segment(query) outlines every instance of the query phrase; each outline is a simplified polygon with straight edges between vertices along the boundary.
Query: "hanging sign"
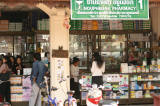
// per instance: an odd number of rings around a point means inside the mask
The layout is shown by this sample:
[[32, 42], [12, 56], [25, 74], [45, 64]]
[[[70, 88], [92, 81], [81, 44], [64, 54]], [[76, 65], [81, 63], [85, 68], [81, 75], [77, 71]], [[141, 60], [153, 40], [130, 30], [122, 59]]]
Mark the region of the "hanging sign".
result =
[[98, 20], [102, 19], [109, 20], [148, 20], [149, 18], [149, 1], [147, 0], [71, 0], [71, 19], [74, 20]]

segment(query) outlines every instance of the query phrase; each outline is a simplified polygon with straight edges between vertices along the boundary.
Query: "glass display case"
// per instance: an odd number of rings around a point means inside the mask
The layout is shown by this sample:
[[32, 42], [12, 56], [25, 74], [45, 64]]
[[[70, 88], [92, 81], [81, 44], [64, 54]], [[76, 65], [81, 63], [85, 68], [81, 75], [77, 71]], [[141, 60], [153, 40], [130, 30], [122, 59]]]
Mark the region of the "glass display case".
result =
[[80, 58], [80, 69], [86, 69], [90, 70], [92, 62], [92, 54], [97, 51], [101, 53], [102, 57], [103, 57], [106, 64], [106, 69], [107, 71], [112, 70], [120, 71], [120, 64], [117, 64], [123, 62], [126, 60], [125, 54], [126, 55], [125, 51], [126, 45], [126, 39], [125, 35], [80, 35], [70, 35], [70, 58], [72, 58], [76, 56]]
[[[142, 65], [143, 60], [144, 60], [146, 57], [148, 61], [149, 58], [152, 59], [151, 46], [151, 40], [150, 38], [151, 34], [149, 33], [146, 34], [142, 33], [138, 33], [134, 34], [132, 33], [128, 35], [128, 45], [127, 43], [128, 47], [128, 59], [129, 63], [136, 65]], [[137, 57], [133, 63], [130, 59], [133, 57]], [[149, 60], [147, 64], [150, 65], [150, 64]]]
[[87, 69], [87, 36], [85, 35], [80, 36], [78, 35], [70, 35], [70, 44], [69, 53], [71, 60], [73, 57], [77, 57], [80, 58], [80, 66], [79, 64], [80, 69]]
[[101, 35], [101, 54], [104, 58], [106, 64], [106, 68], [107, 72], [111, 70], [113, 71], [111, 72], [115, 71], [119, 71], [120, 69], [120, 63], [121, 63], [126, 61], [126, 50], [125, 52], [126, 44], [126, 36], [124, 35]]
[[22, 53], [26, 52], [25, 51], [24, 47], [25, 45], [25, 37], [23, 36], [14, 36], [14, 54], [15, 56], [20, 55], [24, 55]]
[[0, 54], [4, 54], [4, 55], [9, 53], [12, 54], [13, 54], [13, 36], [0, 36]]
[[50, 40], [49, 35], [50, 34], [37, 34], [36, 37], [36, 50], [37, 52], [41, 52], [41, 57], [44, 57], [45, 52], [49, 52], [49, 47], [50, 49], [49, 42], [49, 38]]

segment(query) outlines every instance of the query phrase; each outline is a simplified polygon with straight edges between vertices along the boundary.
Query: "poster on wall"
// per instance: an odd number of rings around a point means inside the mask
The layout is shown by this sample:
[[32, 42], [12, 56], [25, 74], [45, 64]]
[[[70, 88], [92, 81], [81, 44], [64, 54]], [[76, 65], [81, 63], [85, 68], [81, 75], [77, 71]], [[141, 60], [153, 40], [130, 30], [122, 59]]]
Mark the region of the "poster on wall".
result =
[[64, 78], [65, 64], [65, 62], [63, 58], [56, 58], [55, 60], [55, 64], [56, 76], [58, 81], [62, 81]]
[[71, 0], [71, 19], [74, 20], [98, 20], [102, 19], [109, 20], [148, 20], [149, 18], [149, 1], [147, 0]]

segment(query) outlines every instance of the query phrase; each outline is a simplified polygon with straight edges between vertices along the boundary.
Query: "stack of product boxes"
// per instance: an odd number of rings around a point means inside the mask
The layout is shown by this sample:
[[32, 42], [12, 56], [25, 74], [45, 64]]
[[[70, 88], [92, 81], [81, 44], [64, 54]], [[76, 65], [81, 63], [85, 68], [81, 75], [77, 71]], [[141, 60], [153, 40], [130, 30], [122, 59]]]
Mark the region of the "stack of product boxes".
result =
[[140, 41], [144, 41], [149, 42], [149, 37], [147, 36], [142, 35], [144, 34], [130, 34], [129, 39], [129, 41], [138, 41], [136, 42]]
[[110, 29], [111, 30], [123, 30], [123, 26], [122, 21], [109, 21]]
[[134, 25], [133, 21], [129, 20], [126, 20], [122, 21], [123, 25], [123, 29], [126, 30], [133, 30], [134, 29]]
[[0, 20], [0, 31], [8, 31], [8, 27], [9, 21], [7, 20]]
[[[82, 30], [87, 30], [88, 28], [87, 24], [87, 20], [83, 20], [82, 23]], [[72, 26], [71, 25], [71, 27], [72, 27]]]
[[98, 21], [94, 21], [96, 20], [92, 21], [92, 30], [98, 30]]
[[23, 27], [22, 23], [18, 22], [20, 23], [10, 22], [9, 25], [9, 31], [22, 31], [22, 25]]
[[98, 22], [98, 30], [103, 30], [103, 22], [104, 21], [100, 20]]
[[138, 20], [134, 21], [134, 29], [136, 30], [138, 30], [141, 29], [139, 30], [143, 29], [143, 21], [141, 20]]
[[143, 29], [151, 29], [151, 20], [147, 20], [149, 21], [143, 21]]
[[119, 21], [115, 20], [109, 20], [111, 21], [107, 20], [82, 20], [84, 21], [76, 20], [71, 20], [70, 23], [71, 26], [70, 30], [138, 30], [147, 29], [151, 29], [151, 23], [149, 19], [149, 21], [147, 20], [148, 21], [138, 20], [134, 21], [130, 20], [123, 20], [125, 21], [117, 20]]
[[110, 29], [109, 25], [109, 21], [107, 20], [103, 20], [103, 30], [109, 30]]
[[37, 29], [39, 30], [43, 30], [41, 31], [45, 30], [43, 31], [49, 30], [49, 19], [40, 19], [42, 20], [38, 20], [37, 25]]
[[25, 76], [13, 76], [10, 78], [11, 86], [11, 102], [16, 102], [25, 101], [29, 101], [29, 99], [31, 95], [31, 83], [30, 76], [29, 76], [31, 73], [31, 68], [24, 68], [24, 70], [23, 75]]
[[93, 29], [92, 26], [93, 28], [93, 24], [92, 20], [87, 20], [87, 30], [92, 30]]
[[23, 90], [22, 85], [22, 78], [20, 77], [11, 77], [10, 79], [12, 87], [11, 85], [11, 101], [13, 102], [22, 101]]

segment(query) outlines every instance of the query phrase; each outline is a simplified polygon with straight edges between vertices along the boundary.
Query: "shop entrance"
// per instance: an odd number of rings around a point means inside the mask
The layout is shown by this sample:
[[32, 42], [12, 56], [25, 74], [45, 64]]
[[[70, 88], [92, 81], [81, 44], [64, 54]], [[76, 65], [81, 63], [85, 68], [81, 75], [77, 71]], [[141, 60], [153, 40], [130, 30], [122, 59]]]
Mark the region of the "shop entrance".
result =
[[[11, 54], [16, 55], [26, 56], [27, 57], [23, 60], [26, 61], [26, 66], [30, 67], [31, 69], [31, 65], [33, 61], [29, 61], [33, 59], [32, 54], [35, 52], [49, 52], [50, 54], [50, 62], [51, 87], [55, 87], [62, 88], [55, 92], [51, 92], [51, 97], [54, 98], [55, 96], [63, 101], [67, 98], [66, 93], [69, 89], [69, 79], [66, 77], [69, 76], [69, 64], [68, 53], [69, 45], [68, 47], [69, 41], [69, 22], [68, 20], [70, 15], [69, 14], [69, 9], [67, 8], [68, 4], [68, 2], [66, 6], [60, 2], [56, 2], [56, 8], [51, 8], [55, 6], [54, 1], [48, 1], [43, 3], [43, 2], [33, 0], [33, 4], [29, 1], [23, 3], [20, 1], [16, 1], [16, 3], [12, 1], [5, 2], [0, 5], [1, 10], [1, 20], [3, 20], [1, 24], [2, 24], [5, 19], [8, 20], [7, 22], [8, 22], [6, 26], [10, 26], [9, 27], [0, 31], [0, 35], [5, 36], [5, 35], [14, 36], [12, 39], [12, 46], [13, 46]], [[22, 22], [20, 26], [18, 23], [13, 24], [15, 23], [10, 24], [10, 22], [14, 22], [15, 21], [10, 21], [9, 20], [10, 18], [14, 17], [14, 19], [12, 20], [16, 19], [16, 14], [14, 14], [14, 12], [18, 12], [19, 16], [20, 17], [16, 20]], [[59, 64], [59, 59], [63, 64], [62, 63], [63, 69], [63, 75], [59, 75], [58, 70], [57, 68]], [[53, 54], [53, 51], [60, 52], [67, 51], [65, 56], [64, 58], [61, 54], [57, 56], [58, 53]], [[8, 15], [8, 19], [5, 16], [6, 11], [10, 11], [13, 15]], [[62, 78], [60, 77], [62, 76], [67, 79], [61, 83], [61, 85], [60, 86], [59, 82]], [[23, 13], [27, 12], [27, 16], [25, 13], [25, 18], [23, 18], [23, 14], [19, 14], [22, 12]], [[13, 101], [17, 102], [18, 101], [27, 101], [25, 100], [20, 100], [14, 99]], [[12, 99], [15, 97], [15, 98], [19, 98], [19, 95], [14, 95]], [[40, 14], [37, 14], [37, 11], [40, 12]], [[16, 51], [20, 51], [22, 53], [20, 53]], [[20, 46], [16, 46], [19, 45], [20, 43]], [[19, 20], [22, 19], [22, 21]], [[17, 103], [16, 106], [18, 106]], [[48, 24], [51, 23], [50, 25]], [[19, 49], [21, 50], [16, 50]], [[24, 23], [23, 20], [24, 19]]]

